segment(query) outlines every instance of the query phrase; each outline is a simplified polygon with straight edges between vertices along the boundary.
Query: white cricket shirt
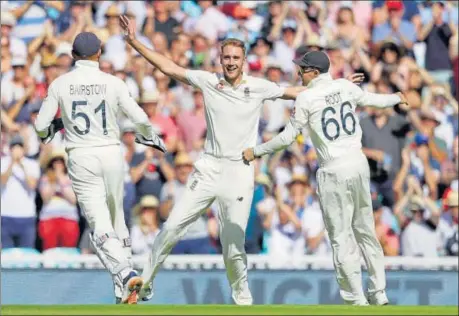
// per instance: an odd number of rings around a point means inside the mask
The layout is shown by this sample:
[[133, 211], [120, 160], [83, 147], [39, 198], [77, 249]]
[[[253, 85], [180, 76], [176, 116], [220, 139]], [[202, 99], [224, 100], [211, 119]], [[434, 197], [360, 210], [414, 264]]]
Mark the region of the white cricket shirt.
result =
[[394, 94], [386, 95], [366, 92], [353, 83], [345, 79], [333, 80], [329, 73], [319, 75], [307, 85], [308, 89], [300, 93], [295, 102], [294, 114], [284, 131], [268, 142], [254, 148], [254, 152], [257, 157], [289, 146], [304, 127], [308, 128], [310, 136], [317, 153], [319, 164], [323, 165], [338, 158], [360, 151], [362, 146], [361, 141], [362, 133], [358, 117], [355, 111], [357, 106], [363, 106], [386, 107], [393, 106], [401, 102], [400, 96]]
[[54, 118], [59, 106], [65, 129], [66, 149], [81, 147], [93, 147], [120, 144], [120, 130], [117, 120], [119, 110], [123, 111], [126, 115], [136, 126], [139, 132], [144, 136], [149, 138], [153, 130], [146, 114], [129, 94], [127, 85], [121, 79], [100, 71], [98, 62], [83, 60], [78, 60], [75, 69], [59, 77], [53, 81], [48, 90], [48, 94], [44, 100], [35, 123], [35, 128], [40, 137], [46, 137], [50, 123]]
[[207, 130], [205, 146], [205, 153], [209, 154], [218, 158], [227, 158], [233, 160], [241, 160], [243, 149], [256, 146], [258, 131], [258, 127], [262, 103], [266, 100], [272, 100], [283, 96], [285, 89], [277, 84], [267, 80], [250, 76], [244, 74], [241, 83], [236, 87], [231, 86], [224, 78], [222, 74], [213, 73], [197, 70], [187, 70], [186, 75], [188, 82], [195, 87], [202, 90], [205, 104], [205, 113], [207, 125]]

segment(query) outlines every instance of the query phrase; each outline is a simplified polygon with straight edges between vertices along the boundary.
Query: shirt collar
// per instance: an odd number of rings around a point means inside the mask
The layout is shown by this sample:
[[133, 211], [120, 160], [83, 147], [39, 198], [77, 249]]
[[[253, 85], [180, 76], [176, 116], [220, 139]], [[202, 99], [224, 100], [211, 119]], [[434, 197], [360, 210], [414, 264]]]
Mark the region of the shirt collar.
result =
[[77, 68], [81, 67], [85, 67], [98, 68], [99, 70], [99, 63], [95, 61], [85, 60], [77, 60], [75, 64]]
[[333, 80], [330, 74], [331, 73], [325, 73], [321, 74], [316, 78], [312, 80], [311, 81], [307, 86], [309, 88], [310, 88], [327, 83]]
[[245, 84], [247, 84], [248, 80], [247, 81], [248, 77], [244, 71], [242, 74], [242, 79], [238, 86], [233, 87], [231, 84], [226, 81], [224, 76], [223, 73], [218, 73], [219, 83], [223, 85], [232, 87], [235, 89], [236, 89]]

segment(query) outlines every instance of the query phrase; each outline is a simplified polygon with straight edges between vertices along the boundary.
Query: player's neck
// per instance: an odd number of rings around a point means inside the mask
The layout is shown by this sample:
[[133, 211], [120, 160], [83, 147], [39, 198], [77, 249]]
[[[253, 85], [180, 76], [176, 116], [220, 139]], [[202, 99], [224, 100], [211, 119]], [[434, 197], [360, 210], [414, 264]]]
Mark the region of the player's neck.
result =
[[228, 78], [225, 75], [225, 81], [229, 83], [232, 87], [236, 87], [239, 86], [239, 85], [242, 81], [243, 77], [243, 73], [240, 74], [242, 75], [240, 75], [236, 78], [232, 80]]

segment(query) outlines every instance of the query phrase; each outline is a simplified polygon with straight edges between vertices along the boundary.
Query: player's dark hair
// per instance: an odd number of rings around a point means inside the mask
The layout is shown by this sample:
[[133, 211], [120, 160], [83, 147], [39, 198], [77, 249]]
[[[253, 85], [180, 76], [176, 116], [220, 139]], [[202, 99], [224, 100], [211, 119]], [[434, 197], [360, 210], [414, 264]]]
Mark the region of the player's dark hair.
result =
[[246, 54], [246, 50], [245, 43], [242, 41], [238, 39], [234, 38], [227, 38], [229, 39], [225, 39], [221, 44], [221, 51], [223, 54], [223, 49], [227, 46], [233, 46], [241, 48], [243, 51], [244, 57]]

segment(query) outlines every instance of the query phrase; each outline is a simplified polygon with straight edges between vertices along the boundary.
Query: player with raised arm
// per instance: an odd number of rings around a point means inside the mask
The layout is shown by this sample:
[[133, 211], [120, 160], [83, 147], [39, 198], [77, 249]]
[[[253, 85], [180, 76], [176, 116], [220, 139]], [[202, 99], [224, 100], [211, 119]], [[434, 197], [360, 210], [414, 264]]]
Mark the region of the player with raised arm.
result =
[[[165, 146], [162, 140], [155, 134], [146, 114], [131, 97], [125, 83], [118, 78], [100, 71], [98, 61], [101, 54], [101, 42], [94, 33], [85, 32], [78, 34], [74, 41], [72, 54], [76, 62], [76, 68], [53, 81], [44, 100], [35, 123], [35, 129], [45, 143], [49, 142], [60, 128], [65, 128], [66, 150], [68, 154], [68, 170], [78, 202], [91, 229], [90, 239], [100, 260], [112, 275], [117, 303], [136, 304], [139, 291], [143, 283], [142, 279], [132, 267], [131, 243], [125, 222], [123, 208], [124, 187], [123, 158], [120, 146], [120, 129], [117, 122], [117, 114], [121, 109], [137, 127], [136, 141], [148, 145], [165, 152]], [[53, 119], [60, 107], [62, 119]]]
[[152, 282], [160, 266], [173, 247], [184, 234], [189, 226], [216, 200], [219, 206], [219, 233], [227, 275], [232, 291], [232, 297], [237, 305], [252, 305], [252, 299], [247, 280], [247, 260], [244, 248], [246, 227], [253, 195], [254, 179], [254, 170], [252, 165], [242, 163], [241, 150], [256, 144], [261, 106], [265, 100], [280, 98], [293, 100], [305, 87], [292, 87], [284, 88], [270, 81], [246, 75], [242, 69], [246, 60], [245, 43], [236, 39], [228, 39], [222, 42], [220, 60], [223, 70], [222, 74], [182, 68], [166, 57], [149, 49], [134, 37], [136, 33], [135, 25], [126, 16], [121, 16], [120, 21], [126, 35], [126, 41], [153, 65], [168, 76], [201, 90], [204, 95], [207, 130], [204, 154], [194, 165], [194, 172], [190, 177], [184, 194], [174, 206], [160, 233], [155, 240], [149, 259], [145, 266], [142, 274], [144, 285], [139, 296], [144, 301], [152, 297]]
[[[341, 296], [347, 304], [360, 305], [368, 305], [368, 301], [372, 304], [381, 305], [389, 304], [385, 291], [386, 284], [383, 251], [376, 235], [370, 192], [370, 176], [368, 162], [362, 151], [361, 139], [362, 133], [355, 110], [357, 106], [391, 107], [396, 106], [396, 111], [405, 111], [409, 108], [402, 93], [387, 95], [366, 92], [350, 81], [341, 79], [333, 80], [328, 72], [330, 65], [329, 57], [324, 52], [311, 52], [306, 54], [301, 59], [293, 61], [298, 65], [303, 84], [307, 89], [296, 98], [294, 115], [283, 131], [271, 140], [254, 148], [248, 148], [243, 153], [243, 159], [249, 162], [256, 158], [285, 148], [291, 144], [304, 127], [308, 127], [311, 139], [317, 152], [320, 167], [317, 173], [319, 199], [323, 215], [324, 222], [330, 238], [333, 254], [333, 260]], [[359, 247], [362, 253], [368, 269], [369, 280], [368, 300], [363, 291], [362, 284]]]

